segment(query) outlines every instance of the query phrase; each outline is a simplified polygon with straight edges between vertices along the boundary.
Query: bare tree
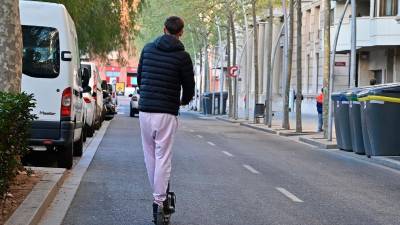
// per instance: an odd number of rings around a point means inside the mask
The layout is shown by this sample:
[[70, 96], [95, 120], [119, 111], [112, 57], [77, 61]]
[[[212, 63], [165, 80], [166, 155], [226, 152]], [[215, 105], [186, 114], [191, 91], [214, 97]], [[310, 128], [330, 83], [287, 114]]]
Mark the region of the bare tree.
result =
[[297, 24], [296, 22], [297, 29], [296, 34], [297, 32], [296, 45], [297, 46], [296, 53], [296, 58], [297, 78], [297, 83], [296, 104], [296, 132], [302, 132], [302, 118], [301, 114], [302, 94], [302, 17], [301, 4], [301, 0], [297, 0], [296, 12]]
[[270, 101], [272, 101], [272, 81], [273, 77], [272, 70], [272, 65], [271, 58], [272, 54], [273, 24], [273, 0], [268, 0], [268, 10], [269, 14], [268, 21], [267, 38], [268, 37], [266, 58], [267, 62], [267, 75], [266, 96], [265, 119], [264, 123], [266, 126], [269, 122], [270, 118], [269, 119], [270, 113], [268, 112], [272, 111], [272, 107], [270, 107]]
[[3, 0], [0, 6], [0, 76], [0, 91], [15, 93], [19, 93], [21, 88], [22, 64], [22, 34], [20, 21], [19, 8], [19, 1], [11, 0]]
[[[232, 118], [234, 115], [233, 111], [234, 105], [233, 105], [234, 103], [232, 89], [232, 80], [230, 76], [226, 76], [226, 83], [228, 88], [228, 92], [229, 110], [229, 115], [228, 113], [229, 118]], [[228, 26], [226, 27], [227, 31], [227, 44], [226, 48], [227, 58], [227, 67], [228, 69], [231, 65], [231, 35], [229, 22], [228, 21]]]
[[[234, 16], [232, 10], [229, 10], [229, 21], [232, 38], [232, 65], [235, 66], [237, 62], [236, 63], [237, 57], [237, 44], [235, 27]], [[233, 103], [234, 101], [233, 108], [233, 115], [234, 119], [237, 119], [238, 117], [238, 106], [237, 108], [238, 102], [238, 92], [237, 87], [238, 85], [237, 81], [237, 77], [234, 77], [233, 80], [234, 84], [233, 85]]]
[[330, 74], [330, 0], [324, 0], [322, 1], [324, 12], [324, 42], [323, 47], [324, 51], [324, 55], [323, 78], [324, 95], [323, 110], [323, 119], [324, 137], [327, 138], [328, 136], [328, 124], [329, 104], [329, 100], [330, 92], [333, 90], [329, 90]]
[[[255, 104], [259, 103], [258, 102], [259, 88], [259, 72], [258, 53], [258, 31], [256, 13], [256, 6], [257, 0], [252, 0], [252, 9], [253, 25], [254, 33], [253, 31], [254, 39], [254, 69], [255, 89], [255, 94], [254, 98], [255, 100]], [[257, 123], [259, 123], [258, 122], [257, 118], [254, 118], [254, 122]]]
[[[284, 98], [283, 113], [283, 117], [282, 128], [286, 129], [290, 129], [289, 116], [289, 95], [290, 91], [291, 75], [292, 64], [293, 42], [293, 24], [294, 4], [293, 0], [289, 0], [289, 16], [286, 16], [287, 22], [286, 20], [285, 24], [287, 27], [285, 34], [285, 37], [287, 45], [286, 63], [286, 78], [285, 87]], [[283, 0], [283, 4], [285, 5], [287, 1]]]

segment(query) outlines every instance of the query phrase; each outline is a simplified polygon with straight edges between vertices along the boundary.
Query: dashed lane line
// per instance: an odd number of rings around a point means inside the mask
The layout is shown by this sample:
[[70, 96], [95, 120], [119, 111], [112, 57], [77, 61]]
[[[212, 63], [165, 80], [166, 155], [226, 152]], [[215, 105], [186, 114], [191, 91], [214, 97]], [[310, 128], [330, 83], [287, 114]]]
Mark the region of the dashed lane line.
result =
[[222, 153], [230, 157], [234, 157], [234, 155], [226, 151], [222, 151]]
[[199, 138], [203, 138], [203, 136], [199, 135], [195, 135]]
[[209, 145], [214, 146], [215, 146], [215, 144], [211, 142], [207, 142]]
[[250, 171], [251, 173], [255, 174], [259, 174], [261, 173], [249, 165], [244, 164], [243, 167]]
[[196, 132], [194, 130], [190, 130], [191, 133]]
[[294, 202], [299, 203], [303, 203], [303, 201], [293, 194], [284, 188], [280, 187], [276, 187], [276, 191], [277, 190], [288, 198]]

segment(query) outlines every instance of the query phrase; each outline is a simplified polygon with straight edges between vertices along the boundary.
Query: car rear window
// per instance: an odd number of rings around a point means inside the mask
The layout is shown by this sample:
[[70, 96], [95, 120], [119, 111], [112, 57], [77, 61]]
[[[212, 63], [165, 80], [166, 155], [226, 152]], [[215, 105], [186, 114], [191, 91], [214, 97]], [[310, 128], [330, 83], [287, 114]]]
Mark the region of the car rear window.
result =
[[57, 29], [49, 27], [31, 26], [26, 26], [22, 26], [23, 40], [23, 73], [28, 76], [40, 78], [55, 78], [59, 76], [60, 68], [60, 52], [59, 33]]

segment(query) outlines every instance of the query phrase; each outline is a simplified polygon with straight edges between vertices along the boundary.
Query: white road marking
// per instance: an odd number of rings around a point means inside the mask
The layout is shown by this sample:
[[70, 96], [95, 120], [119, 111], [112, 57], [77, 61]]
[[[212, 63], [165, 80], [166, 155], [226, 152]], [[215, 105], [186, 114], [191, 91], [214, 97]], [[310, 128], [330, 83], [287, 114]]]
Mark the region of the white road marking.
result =
[[234, 157], [232, 156], [234, 155], [226, 151], [223, 151], [221, 152], [230, 157]]
[[287, 197], [294, 202], [302, 203], [303, 201], [287, 190], [281, 187], [276, 187], [277, 190]]
[[261, 173], [252, 167], [248, 165], [245, 164], [242, 166], [251, 172], [255, 174], [259, 174]]
[[196, 132], [194, 130], [190, 130], [191, 133]]
[[214, 146], [215, 146], [215, 144], [211, 142], [207, 142], [209, 145]]
[[203, 136], [199, 135], [195, 135], [199, 138], [203, 138]]

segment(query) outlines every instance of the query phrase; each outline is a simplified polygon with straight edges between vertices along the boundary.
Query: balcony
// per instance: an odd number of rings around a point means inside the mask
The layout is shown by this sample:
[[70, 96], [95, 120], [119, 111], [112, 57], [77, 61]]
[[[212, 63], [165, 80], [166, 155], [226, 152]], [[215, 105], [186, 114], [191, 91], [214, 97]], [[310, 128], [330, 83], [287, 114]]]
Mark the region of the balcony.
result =
[[[357, 48], [360, 48], [376, 46], [393, 46], [400, 45], [400, 23], [397, 22], [397, 17], [357, 17]], [[339, 36], [337, 48], [337, 51], [349, 51], [351, 42], [350, 31], [350, 19], [343, 22]], [[331, 43], [333, 44], [336, 26], [331, 26]]]

